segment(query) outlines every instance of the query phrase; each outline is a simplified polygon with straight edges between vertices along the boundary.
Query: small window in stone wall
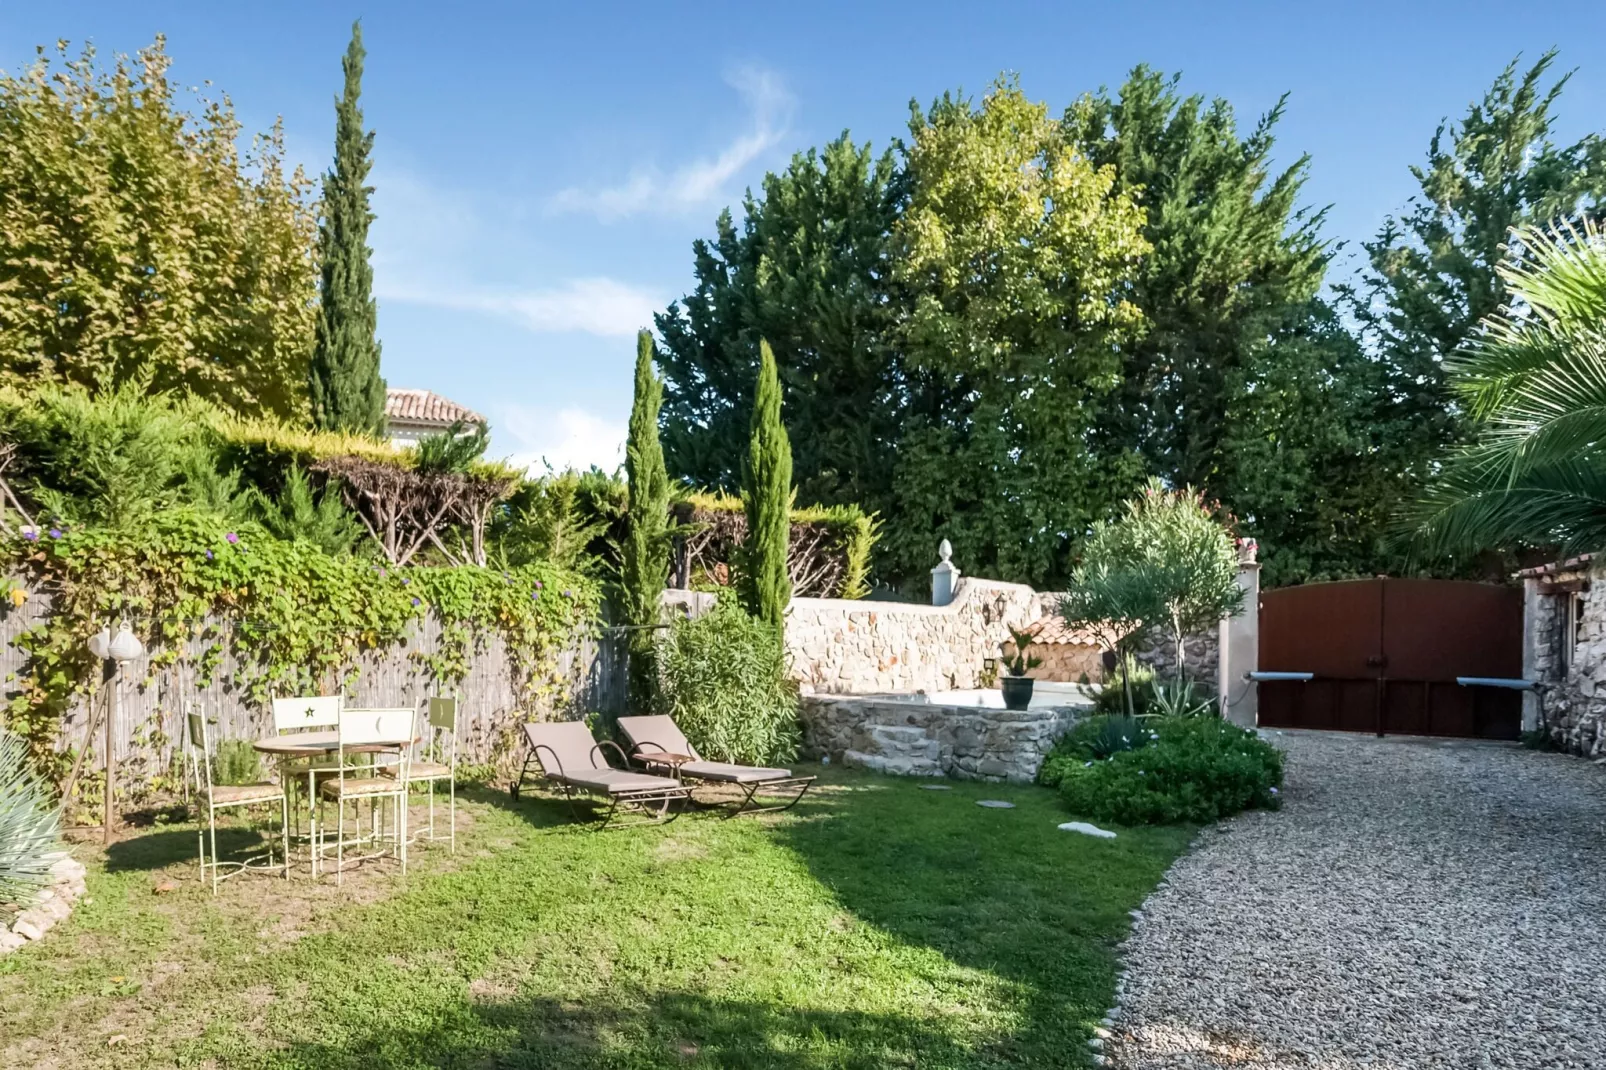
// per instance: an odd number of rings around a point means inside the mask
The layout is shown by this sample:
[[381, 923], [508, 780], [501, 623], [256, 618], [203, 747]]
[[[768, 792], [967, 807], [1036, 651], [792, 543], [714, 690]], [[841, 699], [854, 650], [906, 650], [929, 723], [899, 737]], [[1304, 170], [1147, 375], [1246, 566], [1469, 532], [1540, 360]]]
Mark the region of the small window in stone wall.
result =
[[1583, 592], [1571, 592], [1562, 595], [1563, 623], [1560, 636], [1560, 658], [1563, 671], [1569, 670], [1574, 662], [1576, 651], [1582, 637], [1585, 607]]

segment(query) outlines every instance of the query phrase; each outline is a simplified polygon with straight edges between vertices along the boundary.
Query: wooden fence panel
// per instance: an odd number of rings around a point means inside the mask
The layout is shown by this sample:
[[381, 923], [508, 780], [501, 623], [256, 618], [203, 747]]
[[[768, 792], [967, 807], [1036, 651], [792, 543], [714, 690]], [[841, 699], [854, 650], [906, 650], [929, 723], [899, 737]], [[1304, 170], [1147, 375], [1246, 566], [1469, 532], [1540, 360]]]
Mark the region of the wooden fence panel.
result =
[[[432, 685], [421, 657], [438, 650], [442, 625], [432, 616], [417, 623], [401, 645], [369, 652], [361, 659], [357, 681], [346, 691], [349, 703], [361, 706], [417, 705], [427, 694], [451, 692], [460, 696], [460, 754], [467, 763], [503, 763], [516, 742], [517, 725], [527, 720], [564, 719], [595, 711], [615, 715], [623, 710], [625, 683], [622, 644], [607, 635], [579, 637], [557, 655], [556, 685], [521, 709], [515, 695], [513, 668], [499, 634], [490, 631], [481, 636], [470, 656], [468, 674], [452, 689]], [[199, 702], [218, 723], [217, 739], [254, 739], [272, 732], [271, 715], [266, 706], [252, 701], [238, 686], [233, 631], [225, 619], [207, 619], [216, 636], [188, 640], [184, 657], [148, 677], [144, 659], [128, 666], [121, 715], [113, 735], [124, 782], [136, 788], [142, 773], [151, 777], [168, 768], [182, 735], [182, 716], [188, 703]], [[0, 675], [12, 695], [27, 659], [14, 640], [49, 615], [49, 596], [32, 593], [22, 607], [7, 607], [0, 621]], [[64, 719], [59, 744], [63, 748], [84, 743], [91, 701], [105, 701], [104, 689], [76, 700]], [[223, 654], [209, 681], [202, 687], [196, 661], [216, 640]], [[98, 754], [102, 737], [99, 732], [91, 748]], [[91, 757], [90, 768], [98, 766], [100, 759]]]

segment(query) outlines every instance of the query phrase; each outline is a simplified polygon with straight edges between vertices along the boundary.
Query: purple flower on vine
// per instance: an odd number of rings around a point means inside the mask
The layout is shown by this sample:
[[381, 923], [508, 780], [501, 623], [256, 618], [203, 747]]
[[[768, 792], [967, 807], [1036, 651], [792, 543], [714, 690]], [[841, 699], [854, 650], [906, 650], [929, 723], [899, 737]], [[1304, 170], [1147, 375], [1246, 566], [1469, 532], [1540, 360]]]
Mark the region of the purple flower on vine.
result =
[[421, 605], [421, 600], [417, 597], [413, 597], [411, 600], [413, 606], [417, 606]]
[[544, 585], [543, 585], [542, 581], [536, 580], [534, 583], [534, 588], [538, 591], [542, 589]]
[[210, 549], [205, 550], [205, 555], [208, 560], [213, 560], [215, 556], [213, 551]]
[[377, 567], [376, 570], [378, 574], [381, 578], [386, 578], [388, 574], [386, 569], [382, 567]]
[[401, 581], [403, 585], [410, 585], [411, 581], [410, 578], [403, 577]]
[[225, 536], [225, 540], [232, 545], [239, 543], [239, 538], [236, 532], [228, 532]]
[[39, 534], [37, 529], [31, 526], [24, 526], [21, 533], [24, 540], [31, 542], [37, 541]]
[[60, 539], [63, 534], [62, 530], [58, 528], [50, 528], [48, 534], [53, 539]]
[[574, 596], [572, 590], [566, 590], [562, 593], [565, 598], [573, 598]]

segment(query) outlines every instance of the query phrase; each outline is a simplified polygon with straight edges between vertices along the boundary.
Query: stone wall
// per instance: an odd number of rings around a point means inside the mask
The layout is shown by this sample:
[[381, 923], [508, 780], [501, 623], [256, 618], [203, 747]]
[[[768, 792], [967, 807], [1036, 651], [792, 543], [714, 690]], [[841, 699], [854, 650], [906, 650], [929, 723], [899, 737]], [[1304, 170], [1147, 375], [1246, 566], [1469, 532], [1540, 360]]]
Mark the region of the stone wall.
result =
[[968, 689], [978, 686], [984, 659], [997, 658], [1010, 627], [1023, 628], [1051, 610], [1058, 596], [1040, 594], [1028, 586], [962, 577], [952, 602], [942, 606], [902, 603], [803, 598], [793, 599], [786, 623], [786, 643], [794, 674], [805, 693], [860, 694]]
[[[1063, 594], [1037, 591], [1024, 585], [962, 577], [948, 605], [799, 598], [792, 600], [786, 623], [786, 643], [794, 675], [806, 693], [845, 694], [911, 693], [971, 689], [980, 684], [985, 660], [998, 658], [1012, 628], [1021, 629], [1057, 611]], [[1100, 652], [1093, 647], [1034, 648], [1034, 655], [1057, 655], [1058, 661], [1032, 674], [1036, 678], [1075, 682], [1083, 672], [1098, 681]], [[1211, 694], [1217, 686], [1220, 641], [1217, 629], [1186, 639], [1186, 668], [1190, 677]], [[1174, 642], [1159, 636], [1137, 657], [1165, 676], [1175, 671]]]
[[800, 715], [804, 731], [804, 755], [811, 758], [827, 757], [836, 762], [892, 774], [946, 776], [993, 781], [1031, 782], [1055, 740], [1072, 726], [1083, 710], [1070, 706], [1015, 711], [924, 702], [904, 698], [813, 695], [803, 698]]
[[[1525, 576], [1525, 674], [1538, 682], [1535, 724], [1524, 724], [1529, 728], [1545, 728], [1555, 743], [1568, 751], [1593, 758], [1606, 757], [1606, 568], [1585, 563], [1579, 567], [1533, 570]], [[1580, 598], [1582, 611], [1576, 637], [1567, 634], [1567, 603], [1574, 597]]]

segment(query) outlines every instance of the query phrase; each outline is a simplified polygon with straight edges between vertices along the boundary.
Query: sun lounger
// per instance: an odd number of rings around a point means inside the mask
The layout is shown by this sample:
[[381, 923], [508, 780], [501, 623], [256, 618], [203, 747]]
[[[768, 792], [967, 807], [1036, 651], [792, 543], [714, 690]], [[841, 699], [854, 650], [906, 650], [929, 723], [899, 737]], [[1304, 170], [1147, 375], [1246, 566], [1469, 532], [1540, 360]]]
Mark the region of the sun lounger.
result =
[[609, 740], [598, 744], [582, 721], [527, 723], [523, 727], [528, 747], [524, 763], [510, 790], [515, 801], [532, 765], [538, 766], [542, 777], [561, 786], [576, 820], [575, 792], [584, 792], [605, 796], [610, 803], [599, 828], [607, 827], [621, 807], [639, 812], [650, 821], [673, 821], [672, 802], [689, 797], [689, 789], [676, 779], [613, 767], [607, 763], [604, 748], [611, 747], [619, 753], [620, 761], [627, 763], [623, 750]]
[[[702, 760], [670, 716], [627, 716], [618, 718], [619, 727], [632, 745], [634, 758], [647, 769], [668, 771], [678, 778], [732, 785], [743, 793], [740, 802], [727, 816], [786, 810], [797, 803], [808, 790], [816, 777], [794, 777], [789, 769], [751, 766]], [[795, 792], [785, 803], [766, 806], [755, 805], [755, 795], [773, 795]]]

